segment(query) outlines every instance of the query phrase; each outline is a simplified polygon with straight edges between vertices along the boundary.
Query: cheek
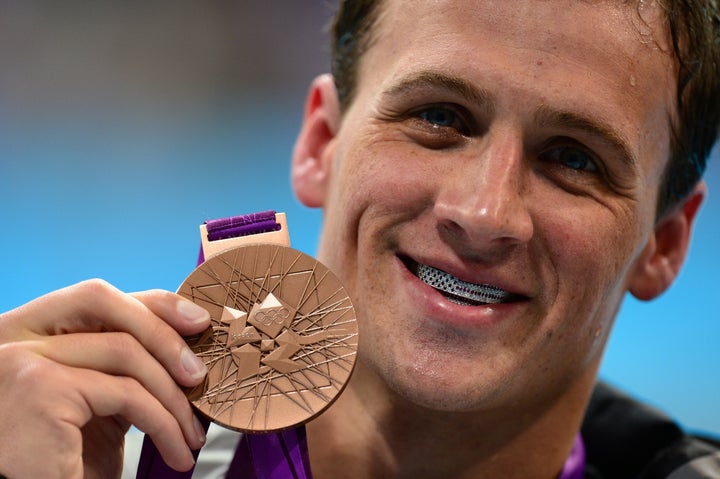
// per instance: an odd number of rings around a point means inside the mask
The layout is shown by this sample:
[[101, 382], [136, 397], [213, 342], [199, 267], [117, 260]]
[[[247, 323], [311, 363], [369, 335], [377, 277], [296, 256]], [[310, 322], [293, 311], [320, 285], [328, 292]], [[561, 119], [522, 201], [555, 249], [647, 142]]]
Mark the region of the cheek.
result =
[[376, 137], [382, 136], [370, 134], [359, 136], [355, 142], [350, 143], [345, 152], [340, 152], [338, 176], [341, 191], [337, 192], [337, 199], [346, 205], [346, 210], [370, 219], [389, 215], [414, 214], [431, 205], [434, 188], [432, 178], [439, 176], [437, 171], [433, 171], [432, 162], [425, 161], [417, 155], [409, 154], [403, 141]]
[[407, 162], [397, 142], [380, 139], [380, 135], [368, 132], [349, 136], [339, 141], [335, 155], [331, 181], [332, 188], [324, 206], [323, 232], [318, 253], [319, 259], [340, 275], [347, 288], [356, 289], [360, 267], [371, 268], [375, 265], [365, 263], [375, 261], [376, 251], [387, 246], [384, 242], [391, 235], [387, 232], [401, 222], [403, 218], [416, 213], [417, 206], [428, 202], [422, 199], [429, 197], [428, 181], [416, 168], [400, 166]]
[[603, 347], [610, 331], [610, 327], [625, 292], [624, 283], [639, 244], [637, 226], [628, 219], [632, 217], [628, 212], [595, 207], [588, 211], [576, 211], [564, 220], [558, 219], [544, 223], [543, 227], [550, 237], [546, 244], [550, 250], [550, 257], [556, 259], [552, 263], [553, 273], [557, 281], [556, 304], [558, 317], [568, 319], [555, 325], [561, 337], [573, 337], [577, 347], [587, 350], [596, 351]]

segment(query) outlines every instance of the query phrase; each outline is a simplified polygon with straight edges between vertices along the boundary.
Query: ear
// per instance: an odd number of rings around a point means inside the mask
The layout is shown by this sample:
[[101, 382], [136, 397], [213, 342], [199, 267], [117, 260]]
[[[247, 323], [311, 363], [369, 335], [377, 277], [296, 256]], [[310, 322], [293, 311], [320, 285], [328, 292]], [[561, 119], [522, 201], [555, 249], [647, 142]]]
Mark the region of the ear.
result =
[[706, 195], [706, 185], [702, 180], [684, 202], [659, 221], [645, 248], [636, 261], [629, 278], [629, 291], [637, 298], [641, 300], [649, 300], [658, 296], [666, 290], [676, 278], [687, 255], [694, 221], [701, 204]]
[[309, 207], [318, 207], [323, 206], [327, 192], [333, 160], [334, 146], [334, 140], [339, 129], [340, 121], [340, 114], [339, 103], [333, 77], [329, 73], [316, 78], [311, 85], [306, 104], [302, 127], [295, 144], [292, 162], [292, 185], [295, 193], [300, 202]]

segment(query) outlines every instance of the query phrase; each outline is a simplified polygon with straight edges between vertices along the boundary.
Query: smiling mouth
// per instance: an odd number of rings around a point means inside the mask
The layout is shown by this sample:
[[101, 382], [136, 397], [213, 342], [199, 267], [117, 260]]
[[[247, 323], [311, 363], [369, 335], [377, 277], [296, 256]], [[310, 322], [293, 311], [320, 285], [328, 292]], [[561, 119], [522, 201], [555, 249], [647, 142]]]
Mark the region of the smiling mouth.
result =
[[484, 284], [477, 284], [461, 280], [446, 272], [427, 265], [417, 263], [408, 265], [413, 273], [423, 282], [438, 291], [450, 301], [457, 304], [475, 306], [480, 305], [505, 303], [522, 299], [519, 295], [511, 293], [495, 286]]

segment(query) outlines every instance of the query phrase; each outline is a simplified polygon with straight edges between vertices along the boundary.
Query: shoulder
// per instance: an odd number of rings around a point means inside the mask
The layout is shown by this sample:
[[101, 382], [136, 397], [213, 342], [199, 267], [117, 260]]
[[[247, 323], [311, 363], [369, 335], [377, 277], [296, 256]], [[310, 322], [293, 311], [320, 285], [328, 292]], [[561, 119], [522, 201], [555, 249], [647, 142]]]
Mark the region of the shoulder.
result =
[[596, 387], [587, 410], [581, 433], [587, 450], [588, 478], [597, 479], [705, 479], [720, 478], [720, 443], [716, 438], [695, 436], [683, 431], [678, 424], [657, 410], [626, 395], [604, 383], [599, 383]]

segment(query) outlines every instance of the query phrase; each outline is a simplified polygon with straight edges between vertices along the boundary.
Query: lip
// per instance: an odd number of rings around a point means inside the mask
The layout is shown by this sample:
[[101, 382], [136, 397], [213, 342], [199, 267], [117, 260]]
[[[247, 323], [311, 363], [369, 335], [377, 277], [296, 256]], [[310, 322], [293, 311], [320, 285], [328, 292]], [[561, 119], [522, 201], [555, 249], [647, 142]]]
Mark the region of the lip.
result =
[[[529, 294], [516, 286], [509, 285], [507, 280], [467, 271], [435, 261], [420, 261], [405, 255], [399, 255], [397, 258], [407, 293], [412, 301], [423, 315], [454, 326], [467, 327], [481, 327], [497, 323], [517, 313], [522, 308], [526, 307], [531, 298]], [[512, 299], [506, 302], [471, 305], [459, 304], [451, 301], [439, 291], [425, 283], [414, 274], [413, 267], [419, 263], [427, 265], [446, 272], [463, 281], [478, 284], [485, 284], [500, 288], [511, 293]]]

